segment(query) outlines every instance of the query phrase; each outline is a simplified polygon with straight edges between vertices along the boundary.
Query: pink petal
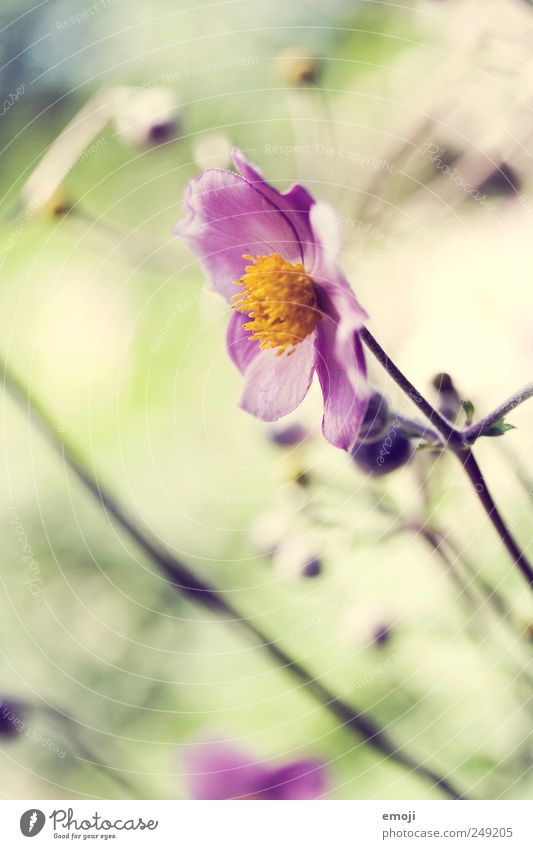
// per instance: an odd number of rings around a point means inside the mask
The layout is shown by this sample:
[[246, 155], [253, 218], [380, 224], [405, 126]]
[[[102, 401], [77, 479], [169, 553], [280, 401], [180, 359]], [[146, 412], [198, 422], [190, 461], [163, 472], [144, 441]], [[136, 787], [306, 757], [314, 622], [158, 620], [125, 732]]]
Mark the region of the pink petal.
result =
[[326, 773], [324, 765], [320, 762], [315, 760], [302, 760], [289, 763], [271, 772], [269, 776], [269, 787], [265, 789], [270, 799], [287, 800], [315, 800], [325, 793], [326, 787]]
[[355, 357], [354, 344], [354, 336], [364, 325], [368, 316], [357, 300], [350, 286], [338, 266], [340, 246], [340, 233], [337, 218], [332, 208], [323, 203], [316, 203], [310, 214], [316, 245], [315, 260], [313, 275], [319, 298], [319, 305], [323, 312], [331, 317], [337, 328], [333, 338], [329, 333], [327, 347], [347, 374], [356, 395], [361, 395], [361, 372], [360, 363], [364, 363], [363, 353]]
[[250, 164], [240, 150], [234, 149], [232, 153], [233, 163], [249, 183], [253, 185], [264, 197], [285, 214], [291, 222], [296, 231], [303, 248], [304, 265], [309, 265], [314, 250], [313, 237], [309, 217], [311, 207], [315, 204], [315, 200], [304, 187], [299, 184], [293, 184], [286, 193], [280, 192], [265, 180], [260, 170]]
[[[316, 346], [317, 355], [316, 368], [324, 398], [323, 433], [325, 438], [336, 447], [350, 451], [356, 442], [368, 403], [369, 389], [366, 380], [366, 367], [361, 343], [358, 335], [354, 334], [350, 347], [345, 346], [345, 360], [339, 360], [336, 354], [338, 329], [336, 317], [324, 317], [317, 327]], [[352, 371], [357, 377], [355, 384], [350, 375]]]
[[[360, 306], [348, 286], [344, 289], [343, 278], [336, 280], [322, 280], [319, 289], [319, 305], [322, 311], [332, 319], [335, 326], [335, 332], [330, 340], [328, 336], [328, 350], [331, 355], [345, 372], [352, 385], [354, 393], [361, 394], [362, 386], [366, 386], [366, 371], [362, 372], [360, 363], [364, 363], [364, 355], [361, 347], [360, 355], [356, 353], [354, 339], [358, 338], [357, 333], [362, 327], [367, 317], [366, 313]], [[326, 324], [322, 320], [321, 325]]]
[[257, 340], [250, 339], [250, 330], [245, 330], [244, 325], [250, 321], [248, 315], [232, 311], [227, 331], [227, 347], [229, 355], [239, 370], [244, 373], [249, 364], [261, 351], [259, 343]]
[[274, 349], [263, 350], [252, 360], [245, 373], [245, 385], [241, 401], [241, 407], [263, 421], [274, 421], [293, 411], [304, 400], [312, 381], [315, 362], [314, 333], [297, 345], [291, 354], [285, 353], [279, 356]]
[[254, 795], [261, 791], [266, 771], [265, 767], [251, 760], [237, 748], [228, 743], [216, 741], [212, 741], [197, 746], [184, 757], [188, 776], [189, 791], [192, 799], [203, 800], [219, 800], [240, 798]]
[[247, 261], [242, 258], [245, 253], [255, 256], [279, 253], [291, 262], [298, 262], [302, 260], [301, 248], [297, 233], [287, 217], [261, 193], [242, 177], [227, 170], [209, 169], [190, 182], [187, 188], [184, 202], [186, 215], [175, 227], [174, 234], [183, 239], [200, 258], [205, 271], [210, 279], [212, 287], [229, 299], [238, 291], [233, 285], [243, 275]]

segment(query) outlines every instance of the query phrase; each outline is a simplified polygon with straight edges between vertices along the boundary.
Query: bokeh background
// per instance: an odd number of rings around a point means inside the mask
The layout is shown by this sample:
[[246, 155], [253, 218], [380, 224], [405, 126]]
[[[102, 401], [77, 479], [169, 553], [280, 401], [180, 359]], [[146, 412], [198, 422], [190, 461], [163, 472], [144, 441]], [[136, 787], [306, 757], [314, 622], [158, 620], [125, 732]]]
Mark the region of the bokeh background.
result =
[[[186, 183], [205, 166], [228, 166], [228, 149], [237, 144], [280, 189], [297, 179], [337, 208], [343, 229], [343, 267], [371, 318], [371, 330], [417, 385], [429, 395], [435, 373], [449, 371], [462, 395], [483, 415], [532, 377], [533, 163], [533, 10], [526, 0], [421, 2], [186, 2], [113, 0], [25, 3], [3, 0], [0, 19], [3, 104], [1, 108], [0, 347], [9, 366], [45, 407], [88, 466], [169, 549], [228, 595], [234, 605], [347, 700], [370, 713], [400, 746], [453, 780], [474, 798], [527, 798], [531, 793], [531, 681], [527, 673], [533, 621], [528, 594], [454, 460], [418, 451], [409, 465], [382, 479], [373, 478], [320, 438], [320, 400], [315, 390], [292, 420], [310, 433], [303, 445], [280, 447], [270, 429], [238, 409], [241, 379], [225, 353], [226, 306], [207, 290], [194, 257], [172, 237]], [[330, 798], [441, 798], [438, 790], [379, 754], [339, 724], [247, 638], [181, 597], [87, 493], [9, 395], [2, 394], [0, 698], [20, 719], [0, 722], [0, 793], [3, 798], [187, 798], [184, 754], [197, 742], [222, 735], [268, 763], [314, 755], [328, 764]], [[533, 407], [525, 405], [508, 417], [517, 429], [479, 445], [478, 456], [503, 513], [525, 549], [532, 544]], [[401, 413], [415, 415], [381, 370], [372, 366], [372, 379]], [[447, 562], [416, 529], [425, 524], [448, 536]], [[57, 138], [72, 120], [88, 137], [75, 153], [76, 131]], [[55, 164], [30, 176], [54, 144]]]

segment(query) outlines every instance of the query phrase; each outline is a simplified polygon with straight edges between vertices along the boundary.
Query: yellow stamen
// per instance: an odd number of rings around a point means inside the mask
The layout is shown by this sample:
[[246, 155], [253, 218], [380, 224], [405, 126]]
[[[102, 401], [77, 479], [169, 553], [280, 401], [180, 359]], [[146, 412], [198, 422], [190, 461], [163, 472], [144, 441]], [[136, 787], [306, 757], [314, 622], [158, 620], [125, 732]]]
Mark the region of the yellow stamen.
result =
[[289, 355], [293, 352], [296, 346], [314, 331], [321, 317], [317, 304], [316, 295], [312, 279], [301, 263], [291, 263], [277, 254], [266, 256], [243, 256], [252, 263], [246, 267], [246, 273], [234, 284], [243, 287], [243, 291], [234, 296], [232, 308], [241, 313], [248, 313], [250, 320], [244, 327], [251, 332], [251, 339], [259, 340], [261, 349], [277, 348], [277, 354], [281, 355], [290, 347]]

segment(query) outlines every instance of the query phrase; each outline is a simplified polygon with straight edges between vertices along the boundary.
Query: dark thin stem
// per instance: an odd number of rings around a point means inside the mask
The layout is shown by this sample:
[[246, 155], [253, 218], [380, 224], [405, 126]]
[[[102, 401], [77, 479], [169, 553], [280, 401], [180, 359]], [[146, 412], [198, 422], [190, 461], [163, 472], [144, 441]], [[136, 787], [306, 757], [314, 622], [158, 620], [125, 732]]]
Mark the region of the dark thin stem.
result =
[[483, 431], [500, 420], [511, 411], [532, 397], [533, 397], [533, 383], [530, 383], [514, 394], [481, 420], [471, 425], [462, 432], [463, 438], [466, 444], [473, 444]]
[[360, 332], [362, 340], [388, 373], [398, 385], [435, 427], [447, 442], [456, 443], [459, 433], [421, 394], [393, 362], [367, 328], [363, 328]]
[[474, 486], [474, 490], [482, 504], [491, 522], [498, 533], [502, 542], [528, 583], [533, 589], [533, 568], [505, 524], [488, 489], [478, 465], [464, 438], [464, 432], [456, 429], [422, 396], [388, 356], [368, 330], [365, 328], [360, 332], [362, 340], [397, 384], [436, 428], [446, 441], [447, 445], [460, 460], [465, 471]]
[[222, 615], [225, 620], [238, 627], [286, 671], [292, 674], [316, 700], [341, 722], [359, 735], [382, 754], [429, 781], [451, 799], [465, 798], [448, 779], [437, 774], [431, 769], [397, 748], [384, 731], [367, 715], [348, 704], [333, 694], [298, 661], [293, 658], [269, 638], [256, 623], [243, 617], [218, 590], [198, 577], [171, 553], [157, 543], [146, 528], [140, 528], [110, 492], [95, 479], [84, 466], [74, 450], [66, 441], [49, 415], [29, 394], [27, 390], [10, 371], [5, 363], [0, 362], [5, 388], [18, 404], [27, 414], [52, 447], [63, 459], [71, 471], [111, 517], [150, 559], [175, 588], [199, 604]]
[[361, 337], [368, 348], [376, 357], [390, 376], [421, 411], [434, 425], [441, 435], [453, 446], [467, 446], [472, 444], [482, 435], [483, 431], [500, 420], [511, 411], [526, 401], [533, 397], [533, 383], [528, 384], [514, 394], [482, 419], [462, 430], [456, 428], [435, 409], [420, 393], [389, 357], [367, 328], [360, 331]]
[[517, 544], [502, 518], [495, 504], [480, 468], [471, 450], [466, 449], [456, 454], [472, 483], [480, 501], [505, 547], [529, 584], [533, 589], [533, 569], [526, 557]]

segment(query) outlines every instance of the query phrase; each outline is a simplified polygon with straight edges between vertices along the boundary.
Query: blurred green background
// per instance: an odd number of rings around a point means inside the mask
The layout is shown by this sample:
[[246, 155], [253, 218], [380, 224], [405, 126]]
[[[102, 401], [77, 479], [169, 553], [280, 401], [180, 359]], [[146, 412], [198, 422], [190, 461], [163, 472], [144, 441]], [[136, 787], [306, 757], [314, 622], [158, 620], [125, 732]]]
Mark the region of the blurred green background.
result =
[[[527, 798], [531, 793], [531, 687], [527, 672], [533, 619], [524, 587], [453, 461], [419, 453], [407, 468], [377, 482], [319, 438], [320, 401], [314, 393], [294, 418], [312, 430], [305, 445], [286, 450], [273, 443], [269, 429], [238, 409], [241, 378], [225, 354], [226, 305], [206, 290], [198, 264], [172, 236], [186, 182], [208, 164], [227, 165], [227, 149], [237, 144], [279, 188], [302, 179], [314, 194], [335, 204], [344, 228], [343, 264], [378, 337], [424, 392], [436, 371], [447, 371], [483, 415], [531, 377], [533, 338], [531, 171], [532, 85], [527, 55], [531, 11], [521, 2], [501, 3], [481, 25], [473, 3], [271, 2], [174, 3], [108, 0], [28, 4], [4, 1], [0, 15], [3, 105], [0, 167], [2, 204], [0, 313], [1, 351], [92, 469], [173, 552], [229, 595], [234, 604], [344, 697], [371, 714], [401, 747], [452, 778], [475, 798]], [[2, 590], [0, 698], [26, 704], [25, 727], [18, 735], [0, 737], [0, 792], [4, 798], [185, 798], [188, 792], [181, 757], [191, 743], [221, 734], [261, 758], [320, 757], [328, 764], [331, 798], [440, 798], [438, 790], [386, 760], [337, 723], [262, 652], [214, 617], [182, 599], [96, 505], [9, 397], [2, 397]], [[143, 94], [135, 122], [124, 129], [112, 119], [98, 130], [46, 206], [29, 215], [22, 187], [59, 134], [92, 99], [116, 87], [133, 87], [132, 99]], [[518, 429], [478, 447], [490, 484], [524, 549], [532, 540], [531, 408], [523, 406], [509, 418]], [[446, 531], [460, 549], [448, 568], [412, 528], [423, 521]], [[152, 92], [165, 88], [175, 129], [150, 139]], [[405, 413], [414, 414], [383, 374], [372, 368], [372, 378]], [[499, 621], [484, 596], [479, 573], [504, 602]], [[309, 557], [321, 559], [321, 575], [305, 579], [300, 568]], [[462, 166], [458, 183], [438, 169], [445, 158]], [[263, 557], [261, 550], [282, 526], [279, 554]], [[454, 569], [473, 590], [474, 602], [449, 577]], [[412, 531], [397, 532], [399, 513]]]

